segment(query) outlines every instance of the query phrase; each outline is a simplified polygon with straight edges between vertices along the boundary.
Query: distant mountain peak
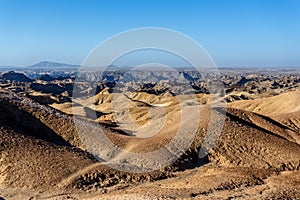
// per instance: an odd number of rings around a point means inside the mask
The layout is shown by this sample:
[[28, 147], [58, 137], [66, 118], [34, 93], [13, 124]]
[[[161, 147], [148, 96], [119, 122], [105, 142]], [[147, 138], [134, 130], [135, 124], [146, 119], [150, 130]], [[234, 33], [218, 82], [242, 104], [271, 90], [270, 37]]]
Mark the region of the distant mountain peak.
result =
[[76, 68], [80, 66], [80, 65], [67, 64], [63, 63], [54, 62], [48, 61], [40, 61], [40, 62], [33, 65], [27, 67], [38, 68], [49, 68], [64, 67], [76, 67]]

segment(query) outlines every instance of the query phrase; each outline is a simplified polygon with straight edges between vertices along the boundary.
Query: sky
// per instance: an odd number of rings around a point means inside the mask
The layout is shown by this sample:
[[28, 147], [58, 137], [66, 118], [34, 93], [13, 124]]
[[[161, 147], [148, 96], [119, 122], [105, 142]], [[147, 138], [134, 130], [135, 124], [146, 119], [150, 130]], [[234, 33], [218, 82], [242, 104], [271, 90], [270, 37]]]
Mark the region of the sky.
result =
[[187, 35], [203, 46], [218, 66], [231, 67], [300, 67], [300, 0], [294, 0], [155, 0], [29, 0], [0, 0], [0, 66], [6, 65], [23, 66], [31, 65], [40, 61], [50, 61], [74, 64], [81, 64], [89, 53], [100, 43], [111, 36], [130, 29], [148, 27], [158, 27], [171, 29]]

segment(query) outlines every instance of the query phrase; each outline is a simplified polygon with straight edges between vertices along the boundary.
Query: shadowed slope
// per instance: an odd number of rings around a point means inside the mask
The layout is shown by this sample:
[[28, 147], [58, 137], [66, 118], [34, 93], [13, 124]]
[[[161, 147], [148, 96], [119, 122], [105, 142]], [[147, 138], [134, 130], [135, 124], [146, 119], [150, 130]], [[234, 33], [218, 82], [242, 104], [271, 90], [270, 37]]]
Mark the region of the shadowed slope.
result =
[[79, 169], [94, 162], [89, 154], [73, 147], [58, 146], [52, 143], [50, 143], [44, 140], [33, 138], [23, 131], [15, 130], [0, 123], [1, 125], [0, 133], [1, 155], [1, 168], [0, 172], [1, 176], [0, 186], [21, 187], [33, 188], [39, 190], [45, 190], [52, 189], [58, 182]]

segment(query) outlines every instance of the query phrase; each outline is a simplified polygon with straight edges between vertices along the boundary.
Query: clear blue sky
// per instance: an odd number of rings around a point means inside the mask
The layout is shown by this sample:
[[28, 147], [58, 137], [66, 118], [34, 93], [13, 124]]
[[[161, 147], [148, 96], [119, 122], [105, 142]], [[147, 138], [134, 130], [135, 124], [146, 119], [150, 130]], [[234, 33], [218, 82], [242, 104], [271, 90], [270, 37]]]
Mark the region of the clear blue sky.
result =
[[294, 0], [168, 0], [109, 0], [103, 1], [81, 0], [0, 0], [0, 65], [29, 65], [42, 60], [46, 60], [76, 64], [82, 63], [85, 57], [96, 45], [110, 36], [129, 29], [143, 27], [162, 27], [176, 30], [192, 37], [206, 49], [219, 66], [295, 66], [300, 67], [300, 0]]

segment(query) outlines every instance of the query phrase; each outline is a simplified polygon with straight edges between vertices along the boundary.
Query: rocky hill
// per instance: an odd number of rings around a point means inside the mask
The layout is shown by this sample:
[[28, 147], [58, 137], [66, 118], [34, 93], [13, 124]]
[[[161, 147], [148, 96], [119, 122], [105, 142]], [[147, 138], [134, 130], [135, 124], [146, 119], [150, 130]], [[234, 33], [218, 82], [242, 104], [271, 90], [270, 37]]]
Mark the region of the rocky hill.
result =
[[6, 81], [22, 82], [32, 82], [33, 80], [29, 78], [25, 75], [21, 73], [17, 73], [13, 71], [8, 71], [10, 72], [5, 72], [1, 74], [0, 79], [2, 79]]

